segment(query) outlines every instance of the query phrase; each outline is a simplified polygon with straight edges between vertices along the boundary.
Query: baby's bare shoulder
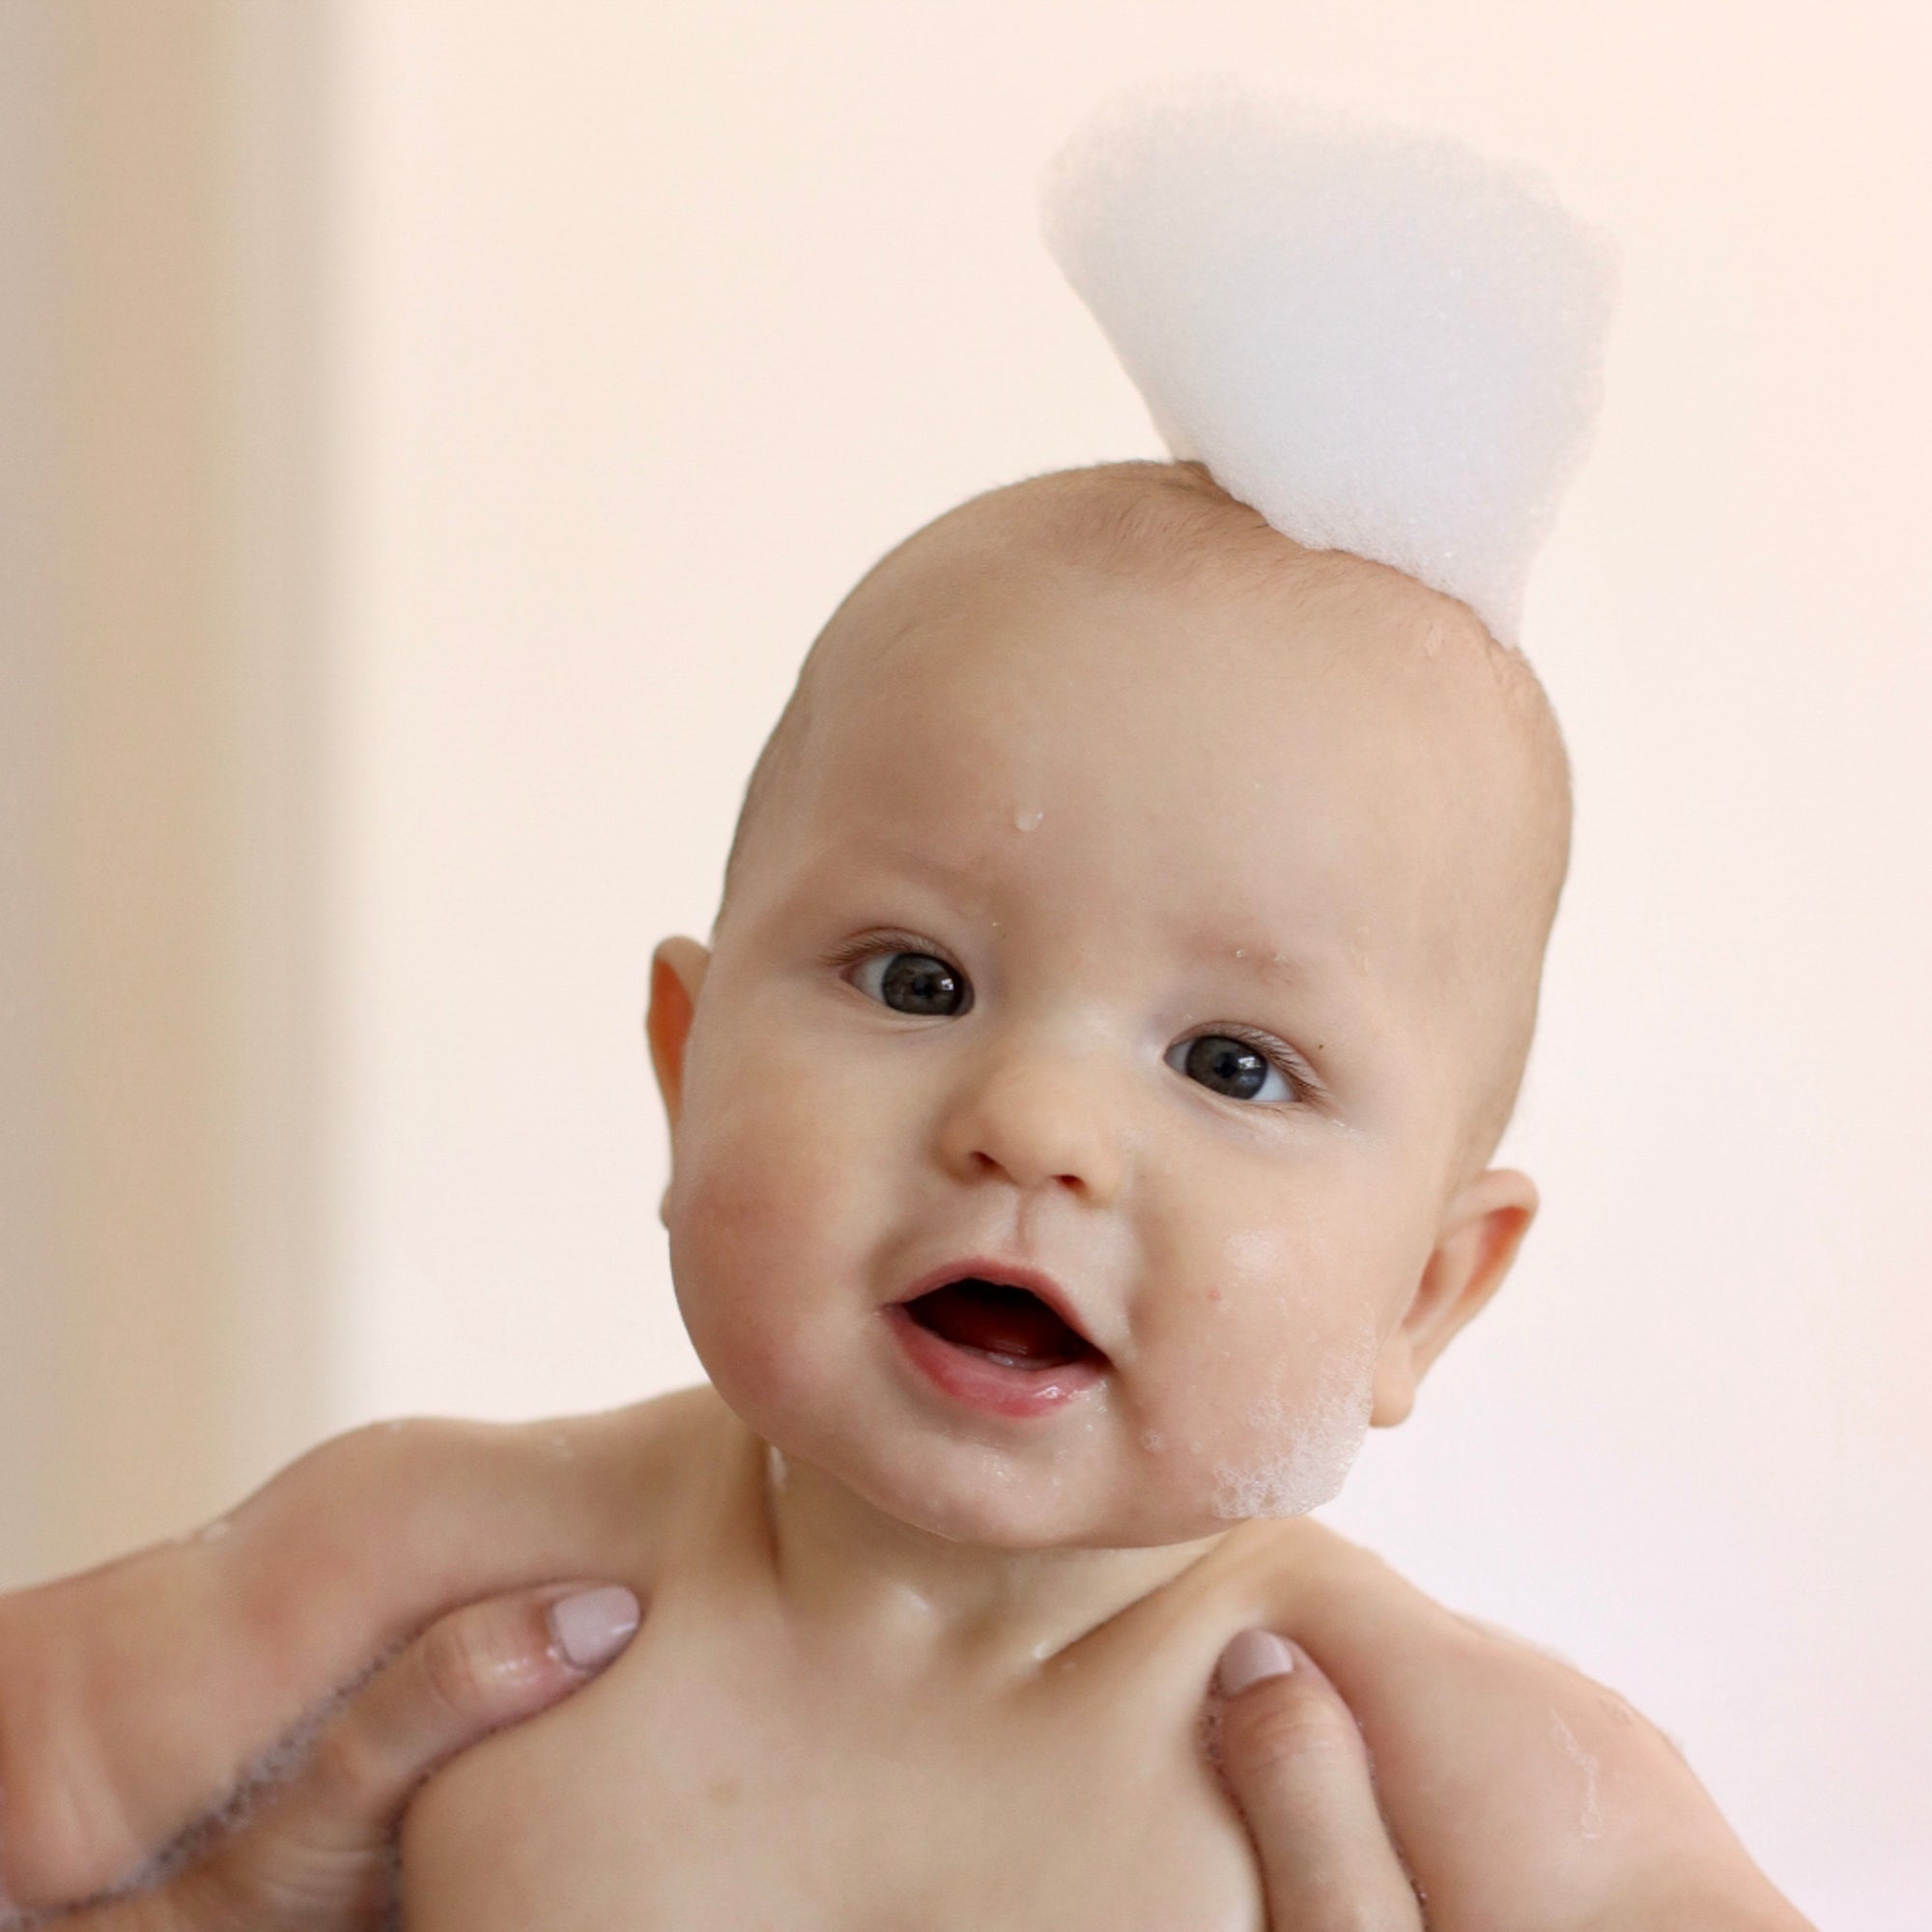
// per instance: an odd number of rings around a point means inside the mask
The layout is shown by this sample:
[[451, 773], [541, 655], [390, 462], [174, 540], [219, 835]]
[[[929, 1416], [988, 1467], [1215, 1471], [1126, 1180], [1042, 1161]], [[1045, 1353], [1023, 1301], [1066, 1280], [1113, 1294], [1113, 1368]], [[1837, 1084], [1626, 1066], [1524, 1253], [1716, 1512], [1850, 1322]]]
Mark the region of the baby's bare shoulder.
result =
[[285, 1573], [336, 1578], [346, 1603], [383, 1602], [401, 1627], [414, 1628], [425, 1614], [511, 1588], [582, 1576], [648, 1583], [652, 1555], [678, 1502], [679, 1475], [716, 1426], [716, 1396], [701, 1387], [604, 1413], [519, 1425], [418, 1418], [372, 1424], [327, 1441], [288, 1468], [234, 1514], [235, 1543], [253, 1551], [252, 1573], [271, 1594]]
[[1298, 1523], [1290, 1535], [1259, 1538], [1253, 1554], [1272, 1625], [1302, 1644], [1328, 1673], [1356, 1716], [1368, 1746], [1383, 1811], [1439, 1932], [1626, 1928], [1665, 1923], [1784, 1932], [1804, 1924], [1762, 1879], [1674, 1744], [1622, 1696], [1542, 1646], [1441, 1606], [1371, 1553], [1315, 1523]]

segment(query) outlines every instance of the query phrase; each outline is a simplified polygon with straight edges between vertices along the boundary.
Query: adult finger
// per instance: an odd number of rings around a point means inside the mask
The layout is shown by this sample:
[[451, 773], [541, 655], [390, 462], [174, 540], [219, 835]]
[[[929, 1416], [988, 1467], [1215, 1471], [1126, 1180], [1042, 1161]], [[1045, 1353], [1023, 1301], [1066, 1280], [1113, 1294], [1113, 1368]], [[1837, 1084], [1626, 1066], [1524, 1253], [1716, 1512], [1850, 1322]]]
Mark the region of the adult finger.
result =
[[0, 1597], [0, 1889], [23, 1912], [71, 1905], [121, 1883], [201, 1818], [304, 1713], [384, 1653], [463, 1605], [578, 1574], [600, 1533], [598, 1463], [619, 1453], [635, 1416], [513, 1426], [421, 1422], [369, 1426], [313, 1451], [200, 1536], [144, 1550], [99, 1570]]
[[607, 1586], [587, 1589], [525, 1591], [473, 1605], [444, 1617], [360, 1689], [324, 1730], [303, 1771], [256, 1811], [247, 1824], [155, 1899], [128, 1901], [125, 1917], [81, 1915], [89, 1932], [345, 1932], [381, 1923], [390, 1883], [389, 1849], [396, 1823], [413, 1792], [438, 1766], [497, 1729], [528, 1719], [573, 1692], [622, 1651], [639, 1624], [639, 1601], [628, 1589]]
[[1335, 1688], [1303, 1650], [1271, 1632], [1252, 1630], [1234, 1637], [1221, 1658], [1216, 1676], [1222, 1698], [1220, 1747], [1223, 1773], [1245, 1817], [1262, 1864], [1270, 1925], [1282, 1932], [1422, 1932], [1421, 1909], [1376, 1802], [1366, 1750], [1352, 1715]]

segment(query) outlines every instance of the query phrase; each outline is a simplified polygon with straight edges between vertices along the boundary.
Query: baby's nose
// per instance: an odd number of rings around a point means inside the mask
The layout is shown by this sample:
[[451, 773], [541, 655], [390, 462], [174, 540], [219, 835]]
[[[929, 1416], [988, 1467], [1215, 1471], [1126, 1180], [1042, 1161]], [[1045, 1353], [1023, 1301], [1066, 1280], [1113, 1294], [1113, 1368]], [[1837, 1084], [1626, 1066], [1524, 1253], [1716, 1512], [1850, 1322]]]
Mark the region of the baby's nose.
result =
[[950, 1170], [965, 1179], [1003, 1178], [1023, 1190], [1061, 1185], [1101, 1205], [1113, 1200], [1122, 1186], [1124, 1166], [1120, 1101], [1088, 1054], [1043, 1052], [1036, 1045], [1016, 1046], [984, 1064], [960, 1091], [942, 1127], [942, 1154]]

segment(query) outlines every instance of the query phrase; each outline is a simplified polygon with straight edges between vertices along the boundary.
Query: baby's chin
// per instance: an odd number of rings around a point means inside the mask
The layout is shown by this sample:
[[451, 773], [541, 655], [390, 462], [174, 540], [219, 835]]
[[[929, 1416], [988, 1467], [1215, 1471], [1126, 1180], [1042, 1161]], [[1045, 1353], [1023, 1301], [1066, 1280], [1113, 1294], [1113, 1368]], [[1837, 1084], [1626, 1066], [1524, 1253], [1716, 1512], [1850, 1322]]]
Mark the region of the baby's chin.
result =
[[1024, 1425], [1008, 1439], [951, 1429], [877, 1389], [868, 1404], [845, 1381], [800, 1373], [809, 1349], [755, 1358], [739, 1349], [708, 1362], [718, 1393], [751, 1433], [770, 1447], [774, 1487], [793, 1490], [789, 1501], [854, 1499], [879, 1516], [947, 1543], [1009, 1553], [1062, 1549], [1148, 1548], [1204, 1542], [1254, 1518], [1279, 1520], [1304, 1514], [1338, 1493], [1366, 1435], [1369, 1401], [1352, 1364], [1331, 1359], [1326, 1384], [1301, 1401], [1250, 1403], [1244, 1424], [1213, 1432], [1131, 1430], [1100, 1406], [1057, 1413], [1037, 1431]]
[[1367, 1437], [1370, 1409], [1369, 1388], [1350, 1364], [1335, 1363], [1312, 1401], [1291, 1411], [1278, 1398], [1257, 1406], [1249, 1426], [1212, 1442], [1170, 1442], [1146, 1430], [1132, 1448], [1119, 1441], [1107, 1446], [1104, 1427], [1075, 1440], [1064, 1461], [958, 1443], [907, 1445], [872, 1468], [848, 1467], [838, 1477], [877, 1509], [947, 1541], [1007, 1551], [1057, 1548], [1145, 1548], [1205, 1542], [1249, 1520], [1280, 1521], [1306, 1515], [1339, 1495]]

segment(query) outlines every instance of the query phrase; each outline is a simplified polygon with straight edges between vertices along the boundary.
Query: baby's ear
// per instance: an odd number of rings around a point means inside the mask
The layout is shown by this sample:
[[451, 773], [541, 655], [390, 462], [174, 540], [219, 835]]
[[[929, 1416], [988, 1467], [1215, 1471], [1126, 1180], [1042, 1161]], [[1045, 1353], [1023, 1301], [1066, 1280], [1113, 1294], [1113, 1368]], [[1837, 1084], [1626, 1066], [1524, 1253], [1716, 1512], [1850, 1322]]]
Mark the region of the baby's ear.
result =
[[654, 1069], [673, 1138], [681, 1113], [685, 1054], [698, 992], [710, 961], [709, 952], [696, 940], [674, 936], [660, 943], [653, 955], [645, 1027]]
[[1445, 1211], [1441, 1229], [1403, 1321], [1384, 1344], [1376, 1366], [1372, 1421], [1376, 1426], [1393, 1426], [1408, 1417], [1420, 1379], [1455, 1334], [1481, 1310], [1501, 1283], [1538, 1208], [1538, 1193], [1529, 1177], [1509, 1169], [1490, 1169], [1477, 1176], [1455, 1195]]

